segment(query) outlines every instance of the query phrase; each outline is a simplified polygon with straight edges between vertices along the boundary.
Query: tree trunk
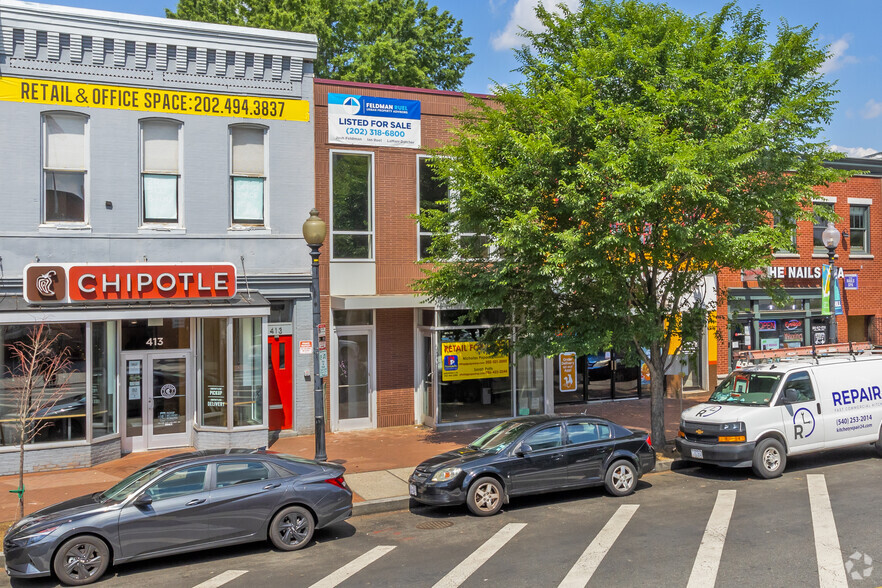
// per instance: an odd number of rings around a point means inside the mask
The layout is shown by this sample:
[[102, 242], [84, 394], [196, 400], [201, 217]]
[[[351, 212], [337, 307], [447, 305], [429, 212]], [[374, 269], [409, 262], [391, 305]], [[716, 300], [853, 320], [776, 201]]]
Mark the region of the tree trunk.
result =
[[659, 354], [653, 354], [649, 363], [650, 377], [651, 415], [651, 435], [653, 443], [653, 448], [658, 452], [663, 452], [666, 444], [665, 421], [665, 388], [664, 357]]

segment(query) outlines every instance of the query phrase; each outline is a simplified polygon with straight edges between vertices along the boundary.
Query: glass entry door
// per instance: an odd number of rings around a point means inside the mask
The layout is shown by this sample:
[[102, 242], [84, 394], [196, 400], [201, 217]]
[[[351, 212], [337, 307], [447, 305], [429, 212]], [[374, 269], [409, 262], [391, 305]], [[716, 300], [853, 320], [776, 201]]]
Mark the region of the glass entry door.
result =
[[126, 396], [126, 424], [123, 445], [124, 450], [130, 451], [185, 446], [190, 445], [190, 407], [192, 403], [189, 399], [190, 379], [190, 352], [166, 352], [162, 353], [124, 353], [123, 358], [124, 392]]
[[372, 330], [337, 328], [337, 363], [336, 368], [335, 393], [332, 399], [335, 411], [337, 430], [345, 430], [375, 427], [376, 405], [372, 375], [373, 371]]

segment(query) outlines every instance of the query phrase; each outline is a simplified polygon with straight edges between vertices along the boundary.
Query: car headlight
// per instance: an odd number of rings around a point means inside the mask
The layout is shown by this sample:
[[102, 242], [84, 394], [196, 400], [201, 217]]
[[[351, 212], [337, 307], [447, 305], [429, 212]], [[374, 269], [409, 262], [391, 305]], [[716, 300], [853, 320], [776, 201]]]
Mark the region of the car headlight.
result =
[[745, 426], [743, 422], [736, 422], [732, 423], [725, 423], [720, 425], [720, 432], [745, 432]]
[[57, 526], [53, 526], [24, 536], [13, 539], [13, 542], [23, 547], [26, 547], [41, 541], [47, 537], [59, 527]]
[[432, 476], [431, 481], [436, 482], [448, 481], [453, 479], [461, 473], [461, 468], [457, 467], [447, 467], [439, 470]]

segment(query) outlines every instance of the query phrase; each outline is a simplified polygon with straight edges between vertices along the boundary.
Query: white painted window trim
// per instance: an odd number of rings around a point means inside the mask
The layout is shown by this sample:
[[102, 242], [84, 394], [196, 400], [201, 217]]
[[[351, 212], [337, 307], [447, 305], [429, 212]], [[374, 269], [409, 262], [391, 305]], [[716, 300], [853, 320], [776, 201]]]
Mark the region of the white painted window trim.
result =
[[[39, 228], [40, 232], [67, 231], [91, 232], [90, 218], [91, 202], [90, 170], [91, 152], [90, 136], [91, 132], [91, 118], [88, 114], [72, 111], [54, 110], [40, 112], [40, 165], [40, 217]], [[83, 188], [84, 194], [84, 209], [82, 221], [46, 221], [46, 195], [45, 174], [47, 170], [46, 164], [47, 146], [46, 120], [47, 116], [58, 115], [75, 116], [84, 119], [84, 170]]]
[[[328, 224], [329, 230], [329, 253], [331, 262], [355, 263], [375, 262], [376, 253], [376, 153], [372, 151], [337, 149], [329, 149], [329, 176], [328, 192], [329, 214]], [[334, 238], [335, 230], [333, 224], [334, 215], [333, 204], [333, 160], [335, 154], [367, 155], [370, 159], [370, 209], [369, 230], [364, 232], [370, 235], [370, 249], [369, 256], [365, 258], [334, 258]], [[362, 234], [362, 232], [353, 232], [345, 231], [340, 234]]]

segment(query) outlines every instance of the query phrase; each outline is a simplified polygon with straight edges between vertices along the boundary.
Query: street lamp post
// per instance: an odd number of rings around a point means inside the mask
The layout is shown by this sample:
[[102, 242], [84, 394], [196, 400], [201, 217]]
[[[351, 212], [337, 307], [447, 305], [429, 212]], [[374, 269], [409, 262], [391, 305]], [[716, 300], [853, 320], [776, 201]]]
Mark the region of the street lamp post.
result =
[[310, 248], [312, 287], [313, 321], [313, 345], [314, 367], [313, 373], [314, 387], [315, 441], [315, 459], [324, 462], [327, 458], [325, 443], [325, 427], [323, 383], [320, 376], [319, 345], [319, 325], [321, 321], [321, 315], [319, 289], [319, 264], [320, 248], [326, 236], [326, 223], [318, 216], [318, 210], [313, 208], [308, 219], [303, 224], [302, 232], [307, 244]]
[[840, 243], [841, 235], [840, 231], [836, 228], [832, 222], [828, 222], [826, 227], [822, 234], [822, 241], [828, 251], [830, 288], [829, 297], [829, 303], [831, 314], [831, 343], [838, 343], [837, 328], [837, 323], [835, 305], [835, 292], [837, 281], [835, 270], [835, 251]]

